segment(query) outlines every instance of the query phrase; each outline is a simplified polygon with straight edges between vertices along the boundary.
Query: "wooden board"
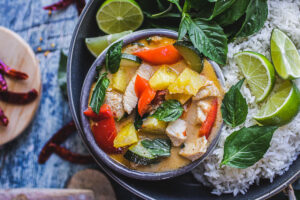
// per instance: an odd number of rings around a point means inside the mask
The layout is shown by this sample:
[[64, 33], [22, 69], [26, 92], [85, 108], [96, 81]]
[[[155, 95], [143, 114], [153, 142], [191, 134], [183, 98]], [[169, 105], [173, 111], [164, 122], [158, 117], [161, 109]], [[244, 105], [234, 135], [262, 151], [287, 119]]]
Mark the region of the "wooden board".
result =
[[0, 190], [0, 199], [3, 200], [94, 200], [94, 195], [92, 191], [90, 190], [65, 189], [31, 189], [23, 188], [21, 189], [12, 189]]
[[39, 104], [41, 93], [41, 78], [39, 66], [34, 54], [34, 53], [30, 47], [20, 36], [13, 32], [5, 28], [0, 26], [0, 59], [4, 62], [9, 66], [16, 69], [26, 73], [30, 76], [27, 80], [15, 80], [5, 77], [10, 91], [19, 92], [26, 92], [34, 88], [39, 92], [39, 97], [33, 102], [27, 105], [14, 105], [5, 103], [0, 101], [0, 106], [9, 120], [9, 125], [6, 127], [0, 126], [0, 146], [14, 139], [23, 132], [30, 123], [34, 116]]

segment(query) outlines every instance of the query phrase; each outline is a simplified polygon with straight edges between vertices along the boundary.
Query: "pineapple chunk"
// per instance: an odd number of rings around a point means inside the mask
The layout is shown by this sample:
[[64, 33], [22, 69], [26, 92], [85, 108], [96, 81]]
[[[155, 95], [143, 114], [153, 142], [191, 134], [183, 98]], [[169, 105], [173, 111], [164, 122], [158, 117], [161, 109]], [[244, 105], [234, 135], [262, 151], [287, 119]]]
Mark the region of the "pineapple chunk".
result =
[[207, 80], [204, 76], [201, 75], [189, 68], [185, 68], [184, 70], [178, 77], [175, 81], [175, 82], [171, 84], [168, 88], [168, 89], [171, 94], [175, 94], [177, 93], [191, 95], [196, 95], [200, 88], [205, 85], [205, 84]]
[[143, 124], [141, 128], [141, 131], [145, 133], [158, 134], [164, 134], [167, 126], [167, 123], [163, 121], [161, 121], [153, 117], [147, 117], [143, 122]]
[[169, 93], [165, 96], [166, 100], [174, 99], [179, 101], [182, 105], [186, 103], [192, 96], [193, 95], [181, 94], [169, 94]]
[[112, 75], [112, 88], [122, 93], [124, 93], [129, 82], [131, 78], [131, 76], [129, 76], [137, 70], [137, 67], [129, 67], [131, 68], [121, 65], [119, 69], [116, 73]]
[[136, 129], [135, 128], [133, 123], [129, 123], [121, 129], [114, 140], [114, 146], [115, 148], [124, 147], [135, 143], [138, 142], [138, 138]]
[[162, 90], [167, 89], [169, 85], [175, 81], [177, 77], [177, 75], [176, 71], [171, 68], [166, 66], [163, 66], [159, 68], [150, 79], [149, 82], [151, 88], [155, 90]]

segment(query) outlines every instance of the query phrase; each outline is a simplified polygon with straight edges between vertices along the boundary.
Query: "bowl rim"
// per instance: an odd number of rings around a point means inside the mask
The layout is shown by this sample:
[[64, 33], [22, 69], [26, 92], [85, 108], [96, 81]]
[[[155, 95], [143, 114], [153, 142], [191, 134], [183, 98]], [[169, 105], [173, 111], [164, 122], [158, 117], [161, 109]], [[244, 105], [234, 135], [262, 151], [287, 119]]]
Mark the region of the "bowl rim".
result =
[[[156, 35], [163, 36], [175, 39], [178, 37], [178, 33], [174, 31], [166, 29], [145, 29], [143, 30], [137, 31], [130, 34], [121, 38], [110, 45], [99, 55], [92, 65], [87, 74], [84, 81], [81, 92], [80, 105], [80, 117], [83, 128], [83, 133], [86, 137], [89, 145], [95, 158], [100, 160], [112, 169], [128, 177], [141, 180], [162, 180], [175, 177], [181, 175], [190, 171], [200, 164], [209, 154], [215, 147], [220, 136], [223, 125], [223, 121], [215, 137], [212, 141], [205, 154], [198, 159], [185, 166], [174, 170], [162, 172], [144, 172], [131, 169], [114, 160], [98, 146], [95, 140], [91, 130], [88, 118], [82, 113], [88, 106], [89, 95], [91, 86], [94, 82], [96, 74], [96, 66], [98, 66], [105, 62], [105, 56], [108, 48], [115, 43], [122, 40], [124, 41], [124, 46], [131, 43], [141, 39]], [[222, 71], [216, 63], [210, 61], [217, 75], [220, 82], [224, 87], [224, 79]]]

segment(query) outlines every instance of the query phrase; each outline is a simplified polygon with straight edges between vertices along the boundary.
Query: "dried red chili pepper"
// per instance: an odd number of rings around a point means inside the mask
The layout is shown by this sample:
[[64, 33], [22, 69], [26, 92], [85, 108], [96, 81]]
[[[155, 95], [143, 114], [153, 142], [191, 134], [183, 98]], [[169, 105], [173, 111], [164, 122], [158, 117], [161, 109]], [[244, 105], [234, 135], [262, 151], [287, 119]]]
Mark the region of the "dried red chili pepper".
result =
[[63, 9], [67, 7], [73, 3], [76, 3], [76, 7], [79, 15], [83, 9], [85, 5], [85, 0], [62, 0], [58, 1], [58, 2], [48, 6], [43, 7], [43, 9], [48, 10], [54, 11], [57, 10]]
[[4, 76], [0, 73], [0, 92], [7, 91], [8, 87], [5, 78], [4, 80]]
[[28, 78], [28, 75], [27, 74], [16, 70], [11, 68], [5, 64], [1, 59], [0, 61], [0, 72], [13, 78], [21, 80], [24, 80]]
[[59, 145], [63, 143], [70, 135], [76, 131], [76, 127], [73, 121], [71, 121], [63, 127], [57, 132], [53, 135], [45, 145], [39, 155], [38, 162], [41, 164], [45, 163], [49, 158], [53, 152], [53, 149], [52, 149], [48, 147], [52, 144], [56, 144]]
[[8, 118], [6, 117], [2, 109], [0, 107], [0, 125], [7, 126], [9, 122]]
[[26, 93], [20, 93], [8, 91], [2, 92], [0, 92], [0, 100], [4, 101], [5, 102], [15, 104], [22, 105], [30, 103], [36, 99], [38, 95], [38, 92], [34, 89], [33, 89]]
[[63, 159], [75, 164], [91, 164], [95, 162], [92, 156], [88, 155], [83, 155], [75, 153], [73, 153], [67, 149], [56, 144], [52, 143], [49, 146], [50, 150], [51, 149], [59, 156]]

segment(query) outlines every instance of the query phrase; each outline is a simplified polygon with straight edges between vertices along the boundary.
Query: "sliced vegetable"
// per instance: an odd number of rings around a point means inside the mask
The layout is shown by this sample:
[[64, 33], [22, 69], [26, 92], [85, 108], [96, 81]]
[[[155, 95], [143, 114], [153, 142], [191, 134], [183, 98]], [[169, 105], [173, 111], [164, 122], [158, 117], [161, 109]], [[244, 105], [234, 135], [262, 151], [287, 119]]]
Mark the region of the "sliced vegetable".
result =
[[109, 106], [105, 104], [102, 106], [109, 116], [106, 118], [102, 119], [96, 123], [95, 122], [92, 126], [92, 131], [97, 144], [98, 144], [101, 149], [107, 153], [115, 153], [119, 151], [114, 146], [114, 140], [117, 135], [117, 132], [114, 119], [113, 114]]
[[159, 157], [167, 157], [171, 155], [171, 141], [168, 139], [156, 139], [152, 140], [148, 139], [145, 139], [141, 141], [141, 144], [153, 155]]
[[167, 45], [169, 46], [165, 46], [152, 49], [148, 49], [135, 52], [133, 54], [139, 57], [143, 60], [151, 64], [156, 65], [169, 64], [173, 64], [180, 60], [181, 56], [177, 50], [173, 45]]
[[157, 157], [153, 155], [151, 155], [153, 154], [140, 143], [142, 142], [138, 142], [138, 143], [133, 145], [129, 147], [128, 151], [124, 154], [124, 158], [139, 165], [148, 165], [157, 162]]
[[148, 111], [150, 105], [156, 94], [156, 92], [152, 89], [149, 87], [147, 88], [146, 88], [139, 99], [138, 106], [138, 111], [141, 117], [142, 116]]
[[162, 90], [167, 89], [169, 85], [175, 81], [177, 77], [177, 75], [176, 71], [171, 68], [166, 66], [163, 66], [159, 68], [150, 79], [149, 82], [151, 88], [155, 90]]
[[199, 73], [203, 70], [204, 64], [204, 58], [202, 54], [195, 48], [191, 42], [185, 41], [177, 41], [174, 45], [174, 46], [179, 52], [192, 69]]
[[183, 109], [180, 103], [176, 100], [167, 100], [158, 108], [152, 116], [153, 117], [159, 120], [166, 122], [174, 121], [178, 119], [182, 114], [183, 113]]
[[121, 63], [120, 66], [129, 67], [133, 67], [137, 68], [142, 62], [142, 60], [138, 57], [134, 55], [130, 54], [122, 53], [121, 59]]
[[102, 119], [109, 118], [111, 114], [111, 110], [109, 106], [110, 105], [104, 104], [103, 104], [100, 109], [99, 113], [97, 114], [93, 111], [91, 107], [88, 107], [84, 112], [85, 116], [89, 117], [90, 118], [94, 121], [98, 121]]
[[203, 124], [201, 126], [199, 131], [199, 135], [200, 137], [205, 136], [208, 140], [208, 138], [210, 134], [214, 124], [216, 120], [218, 108], [218, 102], [217, 98], [213, 100], [210, 111], [208, 112], [207, 117]]
[[107, 73], [104, 73], [100, 75], [96, 84], [93, 90], [91, 100], [89, 105], [96, 114], [98, 114], [101, 106], [102, 106], [103, 103], [105, 98], [106, 90], [108, 87], [110, 83], [110, 81], [107, 77]]
[[198, 73], [189, 68], [185, 68], [184, 70], [178, 77], [173, 84], [171, 84], [168, 88], [169, 92], [172, 94], [180, 93], [190, 95], [196, 95], [199, 90], [206, 82], [206, 78], [202, 76]]
[[129, 82], [130, 82], [131, 78], [129, 75], [132, 70], [133, 74], [135, 70], [136, 72], [137, 67], [131, 67], [129, 68], [123, 65], [122, 66], [122, 61], [119, 69], [116, 73], [112, 75], [112, 88], [122, 93], [124, 93]]
[[181, 94], [169, 94], [169, 92], [166, 96], [166, 100], [174, 99], [179, 101], [182, 105], [186, 103], [192, 96], [193, 95]]
[[135, 87], [135, 92], [137, 97], [140, 98], [140, 97], [146, 88], [150, 87], [149, 86], [148, 80], [145, 79], [138, 75], [136, 76]]
[[114, 141], [114, 146], [115, 148], [124, 147], [135, 143], [138, 142], [138, 138], [136, 129], [135, 128], [133, 123], [130, 123], [123, 127], [117, 135]]
[[119, 70], [122, 54], [121, 52], [123, 44], [123, 40], [120, 41], [115, 43], [107, 50], [105, 64], [106, 62], [106, 68], [109, 72], [113, 74], [117, 72]]
[[167, 127], [167, 123], [163, 121], [161, 121], [153, 117], [147, 117], [143, 122], [141, 127], [141, 131], [145, 133], [156, 134], [164, 134]]

